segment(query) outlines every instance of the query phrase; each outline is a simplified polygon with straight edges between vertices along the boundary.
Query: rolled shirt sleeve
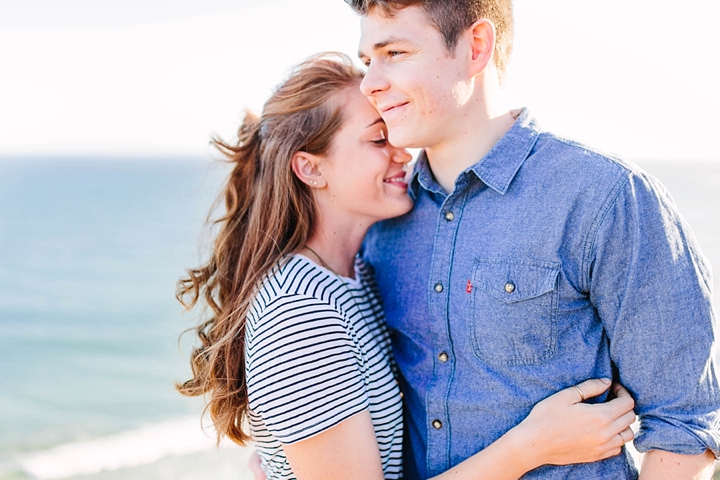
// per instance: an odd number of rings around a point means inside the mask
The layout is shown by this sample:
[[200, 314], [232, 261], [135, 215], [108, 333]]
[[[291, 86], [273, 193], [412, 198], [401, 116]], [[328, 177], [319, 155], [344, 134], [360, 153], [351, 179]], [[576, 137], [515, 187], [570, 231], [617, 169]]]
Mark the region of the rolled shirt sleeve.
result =
[[709, 448], [718, 459], [720, 452], [720, 391], [714, 349], [715, 320], [711, 302], [711, 271], [709, 263], [702, 255], [691, 231], [679, 214], [669, 194], [657, 180], [641, 172], [633, 172], [618, 182], [597, 218], [595, 234], [589, 252], [590, 296], [610, 338], [610, 356], [618, 371], [620, 381], [633, 395], [641, 425], [634, 444], [639, 452], [657, 449], [688, 455], [700, 454]]

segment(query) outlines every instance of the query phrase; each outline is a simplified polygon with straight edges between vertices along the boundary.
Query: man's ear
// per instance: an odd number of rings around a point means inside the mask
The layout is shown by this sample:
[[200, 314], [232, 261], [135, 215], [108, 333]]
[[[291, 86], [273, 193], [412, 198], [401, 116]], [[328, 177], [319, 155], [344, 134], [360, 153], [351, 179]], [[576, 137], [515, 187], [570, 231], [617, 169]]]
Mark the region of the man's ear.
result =
[[495, 27], [491, 21], [483, 18], [478, 20], [468, 29], [467, 33], [470, 37], [471, 55], [471, 75], [476, 75], [484, 71], [488, 64], [492, 63], [496, 38]]
[[321, 160], [318, 156], [301, 151], [294, 153], [291, 159], [291, 164], [294, 174], [303, 182], [313, 188], [323, 188], [326, 186], [326, 182], [318, 166]]

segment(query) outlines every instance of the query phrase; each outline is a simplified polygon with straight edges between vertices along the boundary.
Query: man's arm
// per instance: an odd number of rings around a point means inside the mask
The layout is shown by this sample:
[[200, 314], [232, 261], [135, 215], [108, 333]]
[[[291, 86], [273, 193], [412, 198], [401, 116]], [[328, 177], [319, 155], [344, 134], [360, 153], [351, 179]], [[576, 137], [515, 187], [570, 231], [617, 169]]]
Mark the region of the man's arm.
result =
[[707, 451], [720, 454], [720, 388], [715, 359], [713, 354], [715, 321], [712, 305], [710, 266], [700, 252], [692, 233], [680, 216], [666, 190], [654, 179], [639, 172], [628, 172], [628, 177], [612, 191], [617, 193], [600, 213], [589, 257], [590, 298], [602, 321], [609, 338], [610, 355], [617, 368], [618, 381], [627, 387], [635, 399], [640, 428], [635, 442], [636, 450], [649, 453], [644, 463], [644, 479], [665, 478], [691, 479], [712, 463]]
[[702, 480], [708, 480], [712, 478], [714, 471], [714, 455], [708, 450], [699, 455], [684, 455], [658, 450], [652, 450], [645, 454], [640, 475], [640, 480], [679, 480], [683, 479]]

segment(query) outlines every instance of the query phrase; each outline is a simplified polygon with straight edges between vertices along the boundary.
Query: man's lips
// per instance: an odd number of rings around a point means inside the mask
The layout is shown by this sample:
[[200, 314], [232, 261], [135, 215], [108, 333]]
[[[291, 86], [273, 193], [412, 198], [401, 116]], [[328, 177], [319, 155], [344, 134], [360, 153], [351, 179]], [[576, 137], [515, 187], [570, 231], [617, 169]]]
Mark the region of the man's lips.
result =
[[379, 109], [382, 114], [386, 114], [394, 112], [398, 110], [408, 104], [410, 102], [402, 102], [404, 103], [400, 103], [386, 107], [382, 107]]

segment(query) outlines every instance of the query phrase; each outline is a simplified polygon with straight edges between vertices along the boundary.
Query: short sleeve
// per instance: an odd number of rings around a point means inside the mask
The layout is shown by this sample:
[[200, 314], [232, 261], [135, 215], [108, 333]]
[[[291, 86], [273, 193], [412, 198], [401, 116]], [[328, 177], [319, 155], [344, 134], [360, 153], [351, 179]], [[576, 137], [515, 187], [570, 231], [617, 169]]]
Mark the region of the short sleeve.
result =
[[348, 418], [368, 408], [368, 401], [361, 369], [361, 356], [348, 331], [344, 317], [332, 307], [316, 298], [290, 294], [274, 300], [254, 322], [246, 337], [246, 369], [250, 408], [256, 414], [261, 416], [269, 432], [282, 443], [291, 444], [321, 433]]
[[711, 274], [709, 265], [700, 252], [692, 233], [678, 213], [673, 201], [662, 185], [651, 177], [638, 173], [627, 177], [605, 210], [596, 235], [591, 270], [590, 293], [610, 340], [610, 355], [619, 372], [619, 380], [634, 396], [641, 427], [634, 443], [640, 452], [657, 449], [683, 454], [700, 454], [708, 447], [717, 456], [720, 452], [720, 391], [715, 360], [713, 354], [715, 322], [711, 301]]

